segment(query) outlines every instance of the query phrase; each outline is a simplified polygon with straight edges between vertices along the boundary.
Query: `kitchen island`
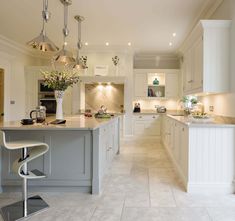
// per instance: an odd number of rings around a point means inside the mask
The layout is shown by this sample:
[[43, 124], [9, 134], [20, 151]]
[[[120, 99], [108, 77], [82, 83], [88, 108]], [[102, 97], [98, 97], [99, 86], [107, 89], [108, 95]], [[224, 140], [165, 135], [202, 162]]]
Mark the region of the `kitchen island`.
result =
[[[120, 141], [119, 128], [120, 122], [119, 115], [108, 119], [104, 119], [88, 118], [81, 115], [75, 116], [66, 117], [66, 124], [62, 125], [43, 124], [25, 125], [21, 125], [20, 122], [5, 122], [0, 125], [0, 129], [6, 132], [6, 136], [8, 141], [24, 139], [25, 140], [32, 140], [41, 141], [47, 143], [50, 148], [47, 154], [31, 162], [28, 166], [30, 170], [37, 169], [48, 175], [46, 179], [29, 181], [29, 186], [35, 190], [54, 190], [58, 191], [63, 190], [79, 190], [89, 192], [93, 194], [99, 194], [102, 188], [103, 179], [110, 166], [114, 156], [119, 153]], [[11, 151], [1, 148], [1, 185], [3, 190], [8, 190], [21, 185], [21, 181], [19, 177], [12, 172], [12, 164], [15, 159], [19, 157], [20, 152], [16, 151]], [[50, 121], [54, 119], [46, 119]]]

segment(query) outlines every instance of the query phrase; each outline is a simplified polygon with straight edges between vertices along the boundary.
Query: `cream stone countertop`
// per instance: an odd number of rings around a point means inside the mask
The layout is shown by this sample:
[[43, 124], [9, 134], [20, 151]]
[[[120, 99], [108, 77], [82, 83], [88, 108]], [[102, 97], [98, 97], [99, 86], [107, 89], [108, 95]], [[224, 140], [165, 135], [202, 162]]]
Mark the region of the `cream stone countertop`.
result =
[[191, 120], [193, 119], [188, 116], [174, 116], [170, 114], [167, 114], [167, 116], [178, 121], [179, 122], [190, 127], [235, 127], [235, 118], [230, 117], [214, 116], [212, 118], [210, 122], [195, 122]]
[[146, 109], [148, 110], [141, 110], [141, 112], [133, 112], [134, 115], [145, 115], [160, 114], [169, 114], [177, 116], [182, 115], [184, 115], [184, 111], [182, 110], [167, 110], [167, 112], [165, 113], [159, 113], [155, 110], [150, 110]]
[[46, 119], [46, 123], [42, 124], [35, 123], [32, 125], [23, 125], [18, 121], [4, 122], [0, 123], [0, 130], [94, 130], [112, 121], [119, 116], [115, 116], [108, 119], [98, 119], [94, 117], [86, 117], [82, 115], [75, 115], [71, 116], [67, 116], [65, 117], [66, 123], [64, 124], [59, 125], [47, 124], [50, 122], [56, 119], [53, 117], [49, 117]]

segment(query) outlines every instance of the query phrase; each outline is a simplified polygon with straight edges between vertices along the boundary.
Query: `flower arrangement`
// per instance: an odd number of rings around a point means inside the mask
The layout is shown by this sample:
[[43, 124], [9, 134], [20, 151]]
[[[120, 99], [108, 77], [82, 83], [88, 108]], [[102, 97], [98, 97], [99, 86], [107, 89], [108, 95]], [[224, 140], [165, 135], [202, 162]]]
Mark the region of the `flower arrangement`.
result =
[[112, 59], [113, 62], [115, 66], [117, 66], [119, 62], [119, 57], [118, 56], [114, 56]]
[[74, 85], [72, 84], [76, 84], [79, 80], [78, 72], [65, 70], [61, 71], [54, 70], [52, 71], [41, 71], [41, 73], [43, 76], [44, 81], [44, 85], [48, 87], [49, 88], [53, 89], [56, 91], [64, 91], [69, 87]]

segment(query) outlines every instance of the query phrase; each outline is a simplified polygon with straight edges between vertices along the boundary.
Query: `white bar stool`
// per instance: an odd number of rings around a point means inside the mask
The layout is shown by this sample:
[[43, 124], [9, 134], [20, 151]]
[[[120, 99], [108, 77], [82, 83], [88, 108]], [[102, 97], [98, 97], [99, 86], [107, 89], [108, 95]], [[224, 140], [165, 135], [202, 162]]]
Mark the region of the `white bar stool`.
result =
[[[34, 159], [38, 158], [38, 157], [43, 155], [49, 150], [49, 146], [45, 143], [34, 141], [22, 140], [20, 141], [6, 142], [5, 135], [4, 131], [0, 131], [0, 145], [10, 150], [17, 150], [21, 149], [23, 155], [13, 163], [13, 171], [23, 178], [22, 201], [20, 201], [10, 205], [4, 207], [0, 210], [3, 217], [4, 221], [13, 221], [21, 219], [32, 215], [36, 213], [49, 207], [49, 206], [39, 195], [28, 198], [27, 183], [28, 179], [37, 179], [47, 177], [43, 173], [37, 170], [28, 171], [27, 164]], [[30, 151], [27, 149], [30, 148]]]

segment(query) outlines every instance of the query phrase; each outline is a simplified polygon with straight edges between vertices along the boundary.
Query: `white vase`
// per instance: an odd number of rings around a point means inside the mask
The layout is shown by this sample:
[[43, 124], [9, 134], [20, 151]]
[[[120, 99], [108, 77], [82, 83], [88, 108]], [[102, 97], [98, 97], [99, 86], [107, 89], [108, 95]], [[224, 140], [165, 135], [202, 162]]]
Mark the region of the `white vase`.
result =
[[63, 101], [64, 91], [55, 90], [55, 96], [57, 105], [56, 106], [56, 119], [63, 119]]

